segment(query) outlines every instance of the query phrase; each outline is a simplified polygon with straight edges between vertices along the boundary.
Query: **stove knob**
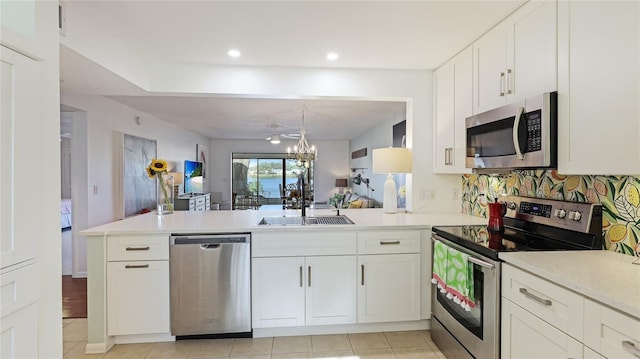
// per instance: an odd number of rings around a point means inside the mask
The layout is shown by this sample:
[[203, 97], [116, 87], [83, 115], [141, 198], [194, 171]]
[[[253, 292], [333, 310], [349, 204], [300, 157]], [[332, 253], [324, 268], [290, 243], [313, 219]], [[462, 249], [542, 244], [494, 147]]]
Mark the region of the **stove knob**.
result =
[[514, 202], [508, 202], [507, 204], [507, 208], [511, 210], [515, 210], [517, 207], [516, 203]]
[[566, 210], [564, 209], [558, 209], [557, 211], [556, 209], [555, 215], [557, 218], [564, 219], [566, 216]]
[[582, 216], [581, 212], [575, 211], [573, 211], [569, 213], [569, 218], [576, 222], [578, 222], [581, 220]]

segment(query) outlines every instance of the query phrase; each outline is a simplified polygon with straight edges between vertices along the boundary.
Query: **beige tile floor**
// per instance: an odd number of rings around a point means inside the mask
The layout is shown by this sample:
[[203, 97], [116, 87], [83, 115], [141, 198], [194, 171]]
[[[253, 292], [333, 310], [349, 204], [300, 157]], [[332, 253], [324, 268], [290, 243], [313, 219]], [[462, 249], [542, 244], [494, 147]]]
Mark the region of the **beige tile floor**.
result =
[[63, 324], [63, 347], [65, 359], [88, 358], [155, 358], [188, 359], [195, 358], [204, 359], [208, 358], [253, 359], [295, 359], [318, 358], [379, 359], [446, 359], [431, 339], [428, 331], [413, 331], [355, 334], [302, 336], [244, 339], [181, 340], [176, 342], [117, 345], [104, 355], [84, 355], [87, 338], [87, 319], [64, 319]]

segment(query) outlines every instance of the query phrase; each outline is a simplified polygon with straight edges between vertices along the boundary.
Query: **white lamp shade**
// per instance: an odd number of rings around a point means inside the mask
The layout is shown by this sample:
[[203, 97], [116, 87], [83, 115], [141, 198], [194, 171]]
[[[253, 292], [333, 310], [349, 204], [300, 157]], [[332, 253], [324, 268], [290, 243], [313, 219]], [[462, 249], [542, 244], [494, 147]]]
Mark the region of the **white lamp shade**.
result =
[[410, 173], [412, 170], [412, 154], [409, 148], [394, 148], [390, 147], [386, 148], [373, 149], [372, 156], [372, 169], [373, 173], [383, 174], [400, 173]]
[[183, 184], [183, 180], [184, 174], [181, 172], [169, 172], [168, 174], [173, 177], [174, 182], [174, 186], [175, 185]]

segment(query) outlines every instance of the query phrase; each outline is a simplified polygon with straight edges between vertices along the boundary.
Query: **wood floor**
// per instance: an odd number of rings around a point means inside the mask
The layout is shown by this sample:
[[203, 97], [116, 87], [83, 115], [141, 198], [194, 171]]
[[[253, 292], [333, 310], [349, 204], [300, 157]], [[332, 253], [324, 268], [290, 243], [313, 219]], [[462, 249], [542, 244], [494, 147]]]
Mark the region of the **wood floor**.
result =
[[87, 278], [73, 278], [69, 275], [62, 276], [62, 310], [63, 318], [87, 318]]

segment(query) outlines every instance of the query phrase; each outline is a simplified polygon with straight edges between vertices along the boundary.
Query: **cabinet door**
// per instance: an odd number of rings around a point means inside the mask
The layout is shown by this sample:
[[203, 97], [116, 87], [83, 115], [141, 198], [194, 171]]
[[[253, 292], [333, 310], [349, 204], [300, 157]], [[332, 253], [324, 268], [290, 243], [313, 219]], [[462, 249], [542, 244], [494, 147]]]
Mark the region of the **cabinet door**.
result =
[[448, 169], [450, 150], [454, 145], [453, 97], [452, 68], [451, 62], [448, 62], [436, 70], [433, 77], [434, 85], [434, 129], [433, 133], [434, 139], [434, 158], [433, 160], [435, 173], [448, 173]]
[[0, 343], [2, 343], [0, 347], [0, 357], [4, 359], [34, 358], [38, 358], [38, 303], [33, 303], [9, 315], [3, 317], [0, 321]]
[[465, 169], [466, 141], [466, 130], [465, 119], [472, 114], [472, 97], [473, 81], [472, 77], [473, 55], [472, 48], [469, 47], [434, 72], [434, 173], [470, 173], [470, 169]]
[[107, 262], [107, 335], [122, 335], [168, 333], [170, 329], [169, 302], [170, 295], [169, 286], [169, 261], [135, 261], [131, 262]]
[[38, 108], [38, 90], [38, 67], [36, 62], [3, 46], [0, 46], [0, 206], [0, 267], [5, 267], [37, 257], [38, 246], [37, 242], [42, 235], [40, 231], [40, 211], [33, 209], [40, 202], [40, 176], [34, 174], [34, 166], [41, 162], [37, 134], [32, 131], [39, 127], [40, 115]]
[[506, 104], [506, 38], [506, 24], [502, 22], [488, 32], [475, 42], [473, 46], [474, 56], [474, 82], [473, 80], [474, 95], [473, 112], [475, 114], [490, 110], [500, 106]]
[[584, 332], [584, 344], [594, 349], [604, 356], [609, 358], [632, 359], [640, 357], [640, 319], [628, 316], [611, 308], [587, 299], [585, 302], [585, 313]]
[[556, 1], [528, 2], [506, 20], [508, 41], [507, 46], [507, 101], [512, 102], [543, 93], [557, 90], [557, 22], [556, 18], [557, 6]]
[[558, 1], [558, 172], [565, 174], [614, 174], [619, 175], [640, 173], [640, 109], [638, 102], [640, 93], [640, 1]]
[[358, 256], [358, 322], [362, 323], [419, 320], [420, 316], [420, 254], [400, 254], [396, 255], [372, 255]]
[[349, 324], [356, 323], [356, 306], [357, 302], [356, 287], [356, 256], [319, 256], [306, 258], [307, 279], [306, 288], [306, 325]]
[[502, 302], [502, 315], [501, 358], [543, 358], [547, 359], [560, 358], [583, 358], [583, 345], [574, 339], [503, 297]]
[[254, 328], [300, 326], [305, 324], [305, 282], [304, 278], [305, 262], [303, 257], [274, 257], [272, 258], [254, 258], [252, 262], [252, 324]]

